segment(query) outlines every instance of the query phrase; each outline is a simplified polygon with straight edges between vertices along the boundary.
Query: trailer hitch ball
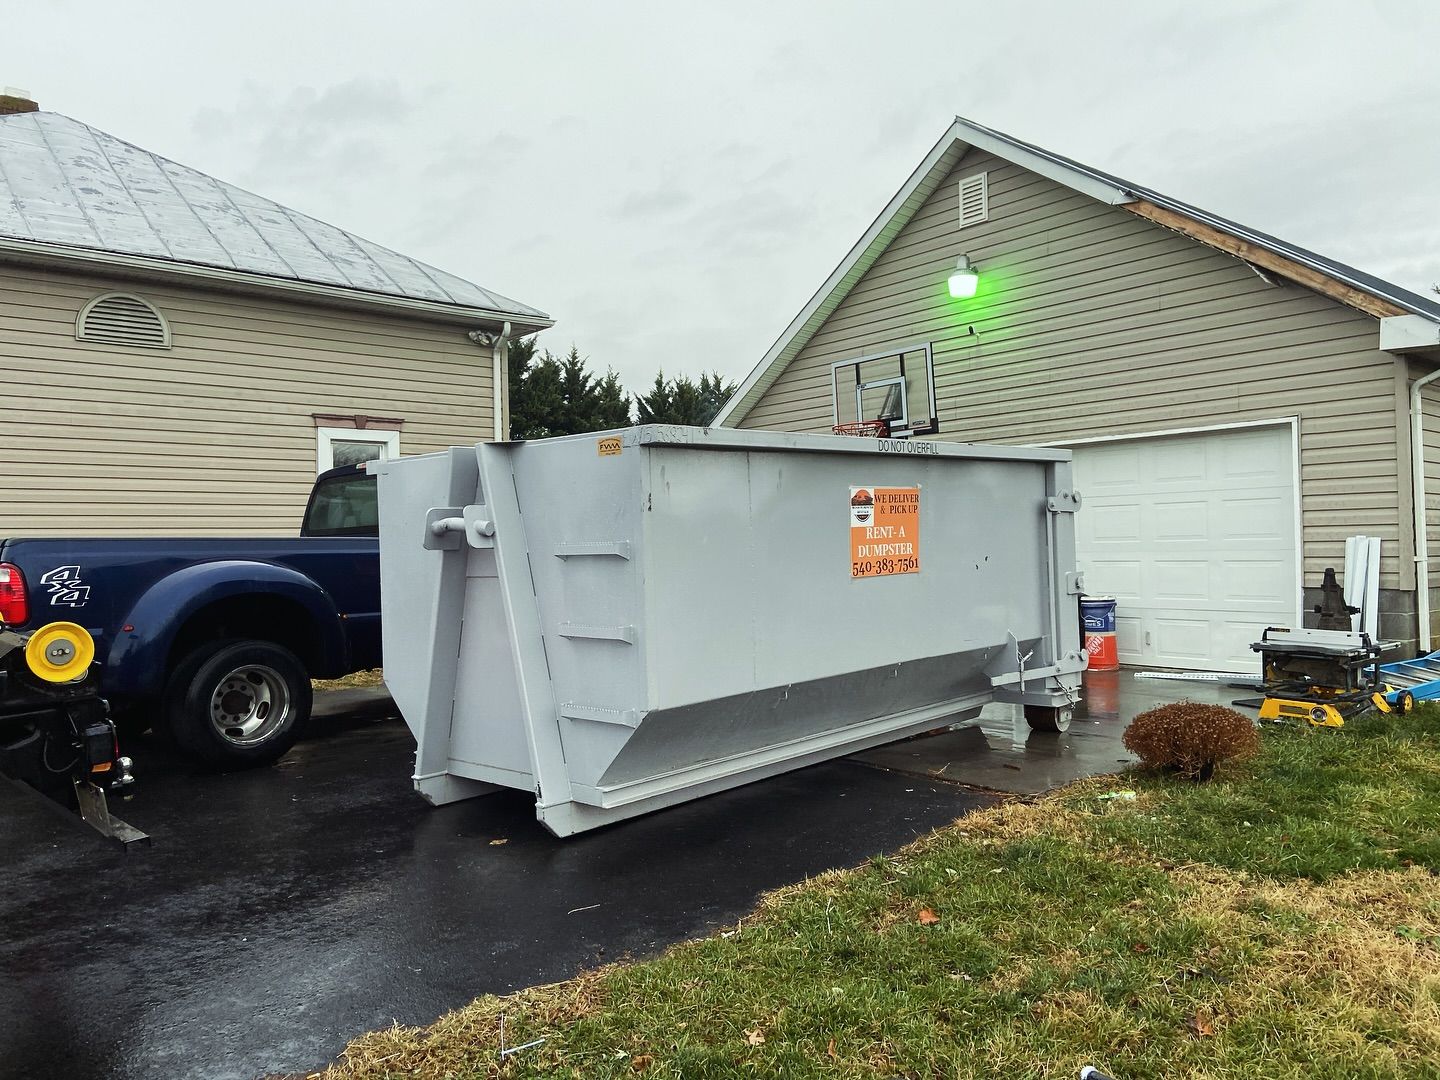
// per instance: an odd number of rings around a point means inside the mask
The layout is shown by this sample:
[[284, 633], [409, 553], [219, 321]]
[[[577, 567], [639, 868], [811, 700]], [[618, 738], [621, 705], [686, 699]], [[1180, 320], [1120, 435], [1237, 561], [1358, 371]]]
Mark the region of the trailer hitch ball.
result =
[[121, 756], [115, 760], [115, 773], [110, 780], [109, 785], [112, 791], [117, 791], [131, 786], [136, 781], [133, 772], [133, 760], [127, 756]]

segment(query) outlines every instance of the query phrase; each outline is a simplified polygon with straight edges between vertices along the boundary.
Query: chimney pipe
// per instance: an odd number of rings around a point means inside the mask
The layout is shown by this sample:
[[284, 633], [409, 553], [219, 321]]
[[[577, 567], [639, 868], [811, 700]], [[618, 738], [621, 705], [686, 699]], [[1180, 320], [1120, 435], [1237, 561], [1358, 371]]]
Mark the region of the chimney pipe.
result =
[[31, 98], [28, 91], [8, 86], [0, 90], [0, 115], [18, 114], [39, 111], [38, 103]]

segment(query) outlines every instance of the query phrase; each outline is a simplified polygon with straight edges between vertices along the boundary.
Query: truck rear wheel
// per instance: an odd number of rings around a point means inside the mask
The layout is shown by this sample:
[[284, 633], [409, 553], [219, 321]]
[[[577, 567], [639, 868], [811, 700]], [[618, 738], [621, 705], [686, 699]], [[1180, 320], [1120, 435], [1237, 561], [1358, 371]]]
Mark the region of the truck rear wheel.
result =
[[232, 769], [268, 765], [290, 749], [311, 712], [312, 692], [308, 674], [297, 656], [275, 643], [250, 640], [212, 642], [187, 656], [172, 673], [165, 697], [164, 710], [167, 728], [182, 752], [211, 766]]

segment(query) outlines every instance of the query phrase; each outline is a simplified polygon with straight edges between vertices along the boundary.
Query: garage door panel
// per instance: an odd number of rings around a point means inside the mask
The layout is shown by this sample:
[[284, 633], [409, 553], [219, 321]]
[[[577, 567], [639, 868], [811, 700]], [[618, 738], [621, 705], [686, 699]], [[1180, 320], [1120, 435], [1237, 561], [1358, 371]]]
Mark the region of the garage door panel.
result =
[[1223, 655], [1229, 657], [1229, 663], [1224, 666], [1226, 670], [1259, 672], [1260, 663], [1258, 654], [1249, 647], [1258, 640], [1266, 627], [1289, 624], [1291, 619], [1269, 618], [1258, 624], [1253, 621], [1227, 621], [1220, 624], [1220, 643]]
[[1117, 652], [1122, 663], [1139, 663], [1143, 661], [1142, 650], [1142, 634], [1141, 619], [1137, 616], [1117, 616], [1116, 622]]
[[1134, 542], [1139, 540], [1141, 536], [1142, 508], [1131, 502], [1112, 505], [1103, 504], [1094, 507], [1093, 512], [1087, 515], [1087, 539], [1100, 544]]
[[1149, 594], [1158, 602], [1167, 606], [1190, 603], [1206, 604], [1211, 599], [1211, 563], [1206, 559], [1181, 561], [1177, 560], [1159, 560], [1147, 565], [1147, 575], [1151, 580]]
[[1258, 606], [1266, 610], [1285, 609], [1293, 604], [1287, 575], [1293, 579], [1293, 563], [1287, 566], [1285, 561], [1280, 559], [1262, 560], [1223, 560], [1219, 562], [1216, 596], [1227, 607], [1247, 608]]
[[1157, 653], [1188, 663], [1198, 664], [1206, 661], [1213, 652], [1212, 630], [1213, 626], [1211, 619], [1158, 617], [1153, 620], [1153, 644]]
[[1095, 449], [1089, 464], [1092, 489], [1098, 494], [1110, 487], [1118, 486], [1131, 489], [1140, 479], [1140, 453], [1135, 446], [1127, 444]]
[[1286, 492], [1267, 496], [1223, 498], [1220, 502], [1220, 512], [1217, 516], [1220, 526], [1218, 539], [1275, 540], [1288, 539], [1293, 533], [1293, 497]]
[[[1113, 597], [1120, 601], [1131, 603], [1140, 603], [1145, 591], [1142, 581], [1143, 566], [1138, 560], [1116, 560], [1101, 558], [1079, 562], [1079, 569], [1085, 573], [1088, 584], [1092, 578], [1106, 582], [1104, 595]], [[1103, 595], [1093, 586], [1088, 586], [1092, 595]]]
[[1084, 499], [1077, 524], [1077, 556], [1091, 595], [1113, 595], [1118, 599], [1117, 642], [1122, 662], [1147, 666], [1224, 670], [1254, 670], [1259, 662], [1249, 647], [1265, 627], [1295, 620], [1297, 567], [1293, 446], [1289, 425], [1272, 428], [1144, 438], [1116, 445], [1075, 448], [1075, 482]]
[[1153, 467], [1150, 471], [1151, 478], [1159, 482], [1193, 482], [1203, 480], [1207, 475], [1206, 455], [1203, 447], [1172, 445], [1156, 446], [1151, 455]]
[[1221, 477], [1239, 483], [1264, 483], [1266, 478], [1281, 484], [1288, 484], [1290, 477], [1281, 470], [1291, 452], [1289, 429], [1277, 429], [1272, 431], [1243, 434], [1233, 434], [1219, 444], [1221, 463]]
[[1209, 535], [1210, 515], [1207, 503], [1198, 501], [1156, 501], [1150, 509], [1151, 523], [1149, 535], [1161, 542], [1203, 540]]

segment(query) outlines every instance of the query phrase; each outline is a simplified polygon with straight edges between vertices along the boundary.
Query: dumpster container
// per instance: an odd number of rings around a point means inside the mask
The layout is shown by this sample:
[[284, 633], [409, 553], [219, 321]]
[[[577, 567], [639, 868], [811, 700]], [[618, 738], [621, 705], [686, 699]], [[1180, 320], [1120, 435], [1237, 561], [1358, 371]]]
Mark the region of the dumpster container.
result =
[[999, 700], [1021, 703], [1037, 728], [1064, 729], [1086, 660], [1079, 641], [1073, 516], [1080, 499], [1071, 489], [1069, 451], [652, 425], [534, 442], [486, 444], [369, 465], [379, 478], [383, 642], [387, 683], [418, 742], [415, 786], [433, 804], [448, 803], [502, 786], [534, 791], [539, 821], [563, 836], [933, 728]]

